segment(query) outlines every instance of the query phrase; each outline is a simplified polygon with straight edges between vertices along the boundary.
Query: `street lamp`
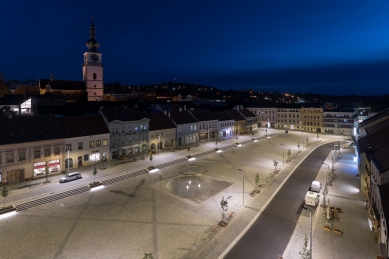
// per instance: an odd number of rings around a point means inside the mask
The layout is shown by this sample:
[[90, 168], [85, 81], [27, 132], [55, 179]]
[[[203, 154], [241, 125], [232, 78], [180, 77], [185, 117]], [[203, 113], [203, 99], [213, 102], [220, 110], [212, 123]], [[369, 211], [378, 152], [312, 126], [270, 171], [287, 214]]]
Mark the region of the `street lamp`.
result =
[[68, 175], [69, 173], [69, 147], [67, 151], [68, 157], [68, 162], [67, 160], [68, 164], [68, 168], [67, 166], [68, 170]]
[[283, 167], [284, 165], [284, 145], [283, 144], [279, 144], [282, 145], [283, 149]]
[[310, 258], [312, 259], [312, 211], [309, 209], [303, 206], [302, 208], [306, 210], [309, 210], [310, 214]]
[[240, 169], [237, 169], [242, 172], [242, 180], [243, 186], [242, 191], [243, 203], [243, 207], [244, 205], [244, 170]]
[[328, 176], [329, 170], [330, 172], [329, 165], [328, 164], [323, 162], [322, 164], [327, 165], [326, 179], [326, 185], [328, 182]]

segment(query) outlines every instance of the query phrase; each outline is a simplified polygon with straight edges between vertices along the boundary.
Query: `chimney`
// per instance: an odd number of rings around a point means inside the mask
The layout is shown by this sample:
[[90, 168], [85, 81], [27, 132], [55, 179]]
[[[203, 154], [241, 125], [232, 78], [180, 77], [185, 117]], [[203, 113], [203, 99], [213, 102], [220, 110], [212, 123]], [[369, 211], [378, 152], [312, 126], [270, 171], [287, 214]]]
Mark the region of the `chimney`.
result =
[[167, 111], [165, 110], [164, 109], [164, 114], [167, 115]]
[[236, 105], [236, 109], [239, 110], [239, 105]]
[[186, 105], [184, 105], [184, 111], [186, 111]]
[[182, 112], [182, 108], [180, 106], [179, 111], [180, 112]]

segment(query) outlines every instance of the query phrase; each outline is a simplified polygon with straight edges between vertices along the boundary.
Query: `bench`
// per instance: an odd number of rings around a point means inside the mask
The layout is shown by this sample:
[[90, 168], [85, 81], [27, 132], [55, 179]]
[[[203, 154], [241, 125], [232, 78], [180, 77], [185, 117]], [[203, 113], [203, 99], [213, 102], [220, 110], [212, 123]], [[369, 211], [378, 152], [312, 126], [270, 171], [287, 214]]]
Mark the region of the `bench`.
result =
[[338, 229], [334, 229], [334, 232], [341, 235], [342, 234], [344, 233], [342, 231]]
[[228, 222], [233, 218], [234, 212], [234, 211], [230, 213], [226, 219]]
[[327, 231], [331, 231], [331, 228], [327, 226], [324, 226], [323, 229]]

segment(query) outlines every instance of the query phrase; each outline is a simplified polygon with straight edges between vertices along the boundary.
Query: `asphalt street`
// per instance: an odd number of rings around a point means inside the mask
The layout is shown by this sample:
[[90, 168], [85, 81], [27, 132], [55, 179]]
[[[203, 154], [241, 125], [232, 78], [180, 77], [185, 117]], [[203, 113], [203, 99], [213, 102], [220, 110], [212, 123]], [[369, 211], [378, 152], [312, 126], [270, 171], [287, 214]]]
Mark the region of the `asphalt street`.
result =
[[[312, 182], [316, 177], [324, 161], [333, 147], [333, 143], [329, 143], [321, 146], [316, 149], [297, 167], [293, 173], [252, 226], [242, 237], [226, 256], [225, 259], [245, 258], [249, 259], [254, 258], [274, 259], [283, 254], [293, 233], [301, 213], [304, 197]], [[312, 206], [312, 211], [314, 214], [314, 209]]]

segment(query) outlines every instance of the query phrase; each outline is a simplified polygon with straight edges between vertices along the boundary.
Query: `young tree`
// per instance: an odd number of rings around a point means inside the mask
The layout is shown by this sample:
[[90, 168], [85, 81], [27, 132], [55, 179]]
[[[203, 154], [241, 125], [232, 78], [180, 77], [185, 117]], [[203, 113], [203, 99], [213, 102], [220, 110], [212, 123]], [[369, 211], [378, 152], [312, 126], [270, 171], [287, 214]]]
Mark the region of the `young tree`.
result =
[[259, 175], [258, 172], [255, 176], [255, 183], [259, 188], [258, 183], [259, 185]]
[[94, 177], [94, 183], [95, 181], [95, 177], [97, 173], [96, 167], [94, 165], [94, 169], [92, 173]]
[[291, 158], [291, 152], [290, 148], [287, 152], [288, 159], [290, 162]]
[[6, 187], [4, 186], [1, 192], [1, 195], [4, 199], [3, 209], [4, 207], [5, 209], [5, 198], [8, 196], [8, 191]]
[[224, 196], [223, 196], [221, 201], [220, 204], [220, 205], [222, 209], [222, 221], [225, 221], [225, 211], [227, 211], [228, 207], [228, 201], [226, 200], [224, 200]]
[[325, 209], [326, 205], [325, 204], [326, 196], [328, 193], [327, 183], [325, 183], [323, 189], [322, 188], [323, 202], [323, 206]]
[[224, 199], [224, 197], [223, 195], [220, 205], [224, 213], [224, 211], [227, 211], [228, 207], [228, 201]]
[[308, 248], [308, 239], [306, 233], [304, 239], [304, 244], [302, 250], [299, 252], [300, 256], [301, 259], [310, 259], [311, 257], [310, 250]]
[[105, 168], [105, 163], [106, 159], [105, 156], [101, 156], [100, 158], [100, 162], [102, 163], [103, 168]]
[[151, 167], [151, 163], [153, 159], [152, 152], [150, 152], [150, 165]]
[[147, 254], [146, 252], [144, 256], [142, 259], [154, 259], [153, 254], [151, 253]]
[[298, 148], [298, 154], [300, 151], [300, 146], [299, 141], [297, 146]]
[[49, 164], [46, 160], [45, 167], [46, 182], [48, 183], [48, 174], [50, 173]]
[[274, 163], [275, 171], [276, 173], [277, 171], [277, 167], [278, 163], [275, 159], [273, 162]]
[[306, 138], [307, 144], [306, 146], [308, 147], [309, 143], [309, 138], [308, 137]]
[[8, 88], [4, 78], [3, 74], [0, 74], [0, 97], [2, 97], [7, 94], [8, 94]]
[[190, 148], [190, 147], [187, 147], [188, 154], [189, 156]]

